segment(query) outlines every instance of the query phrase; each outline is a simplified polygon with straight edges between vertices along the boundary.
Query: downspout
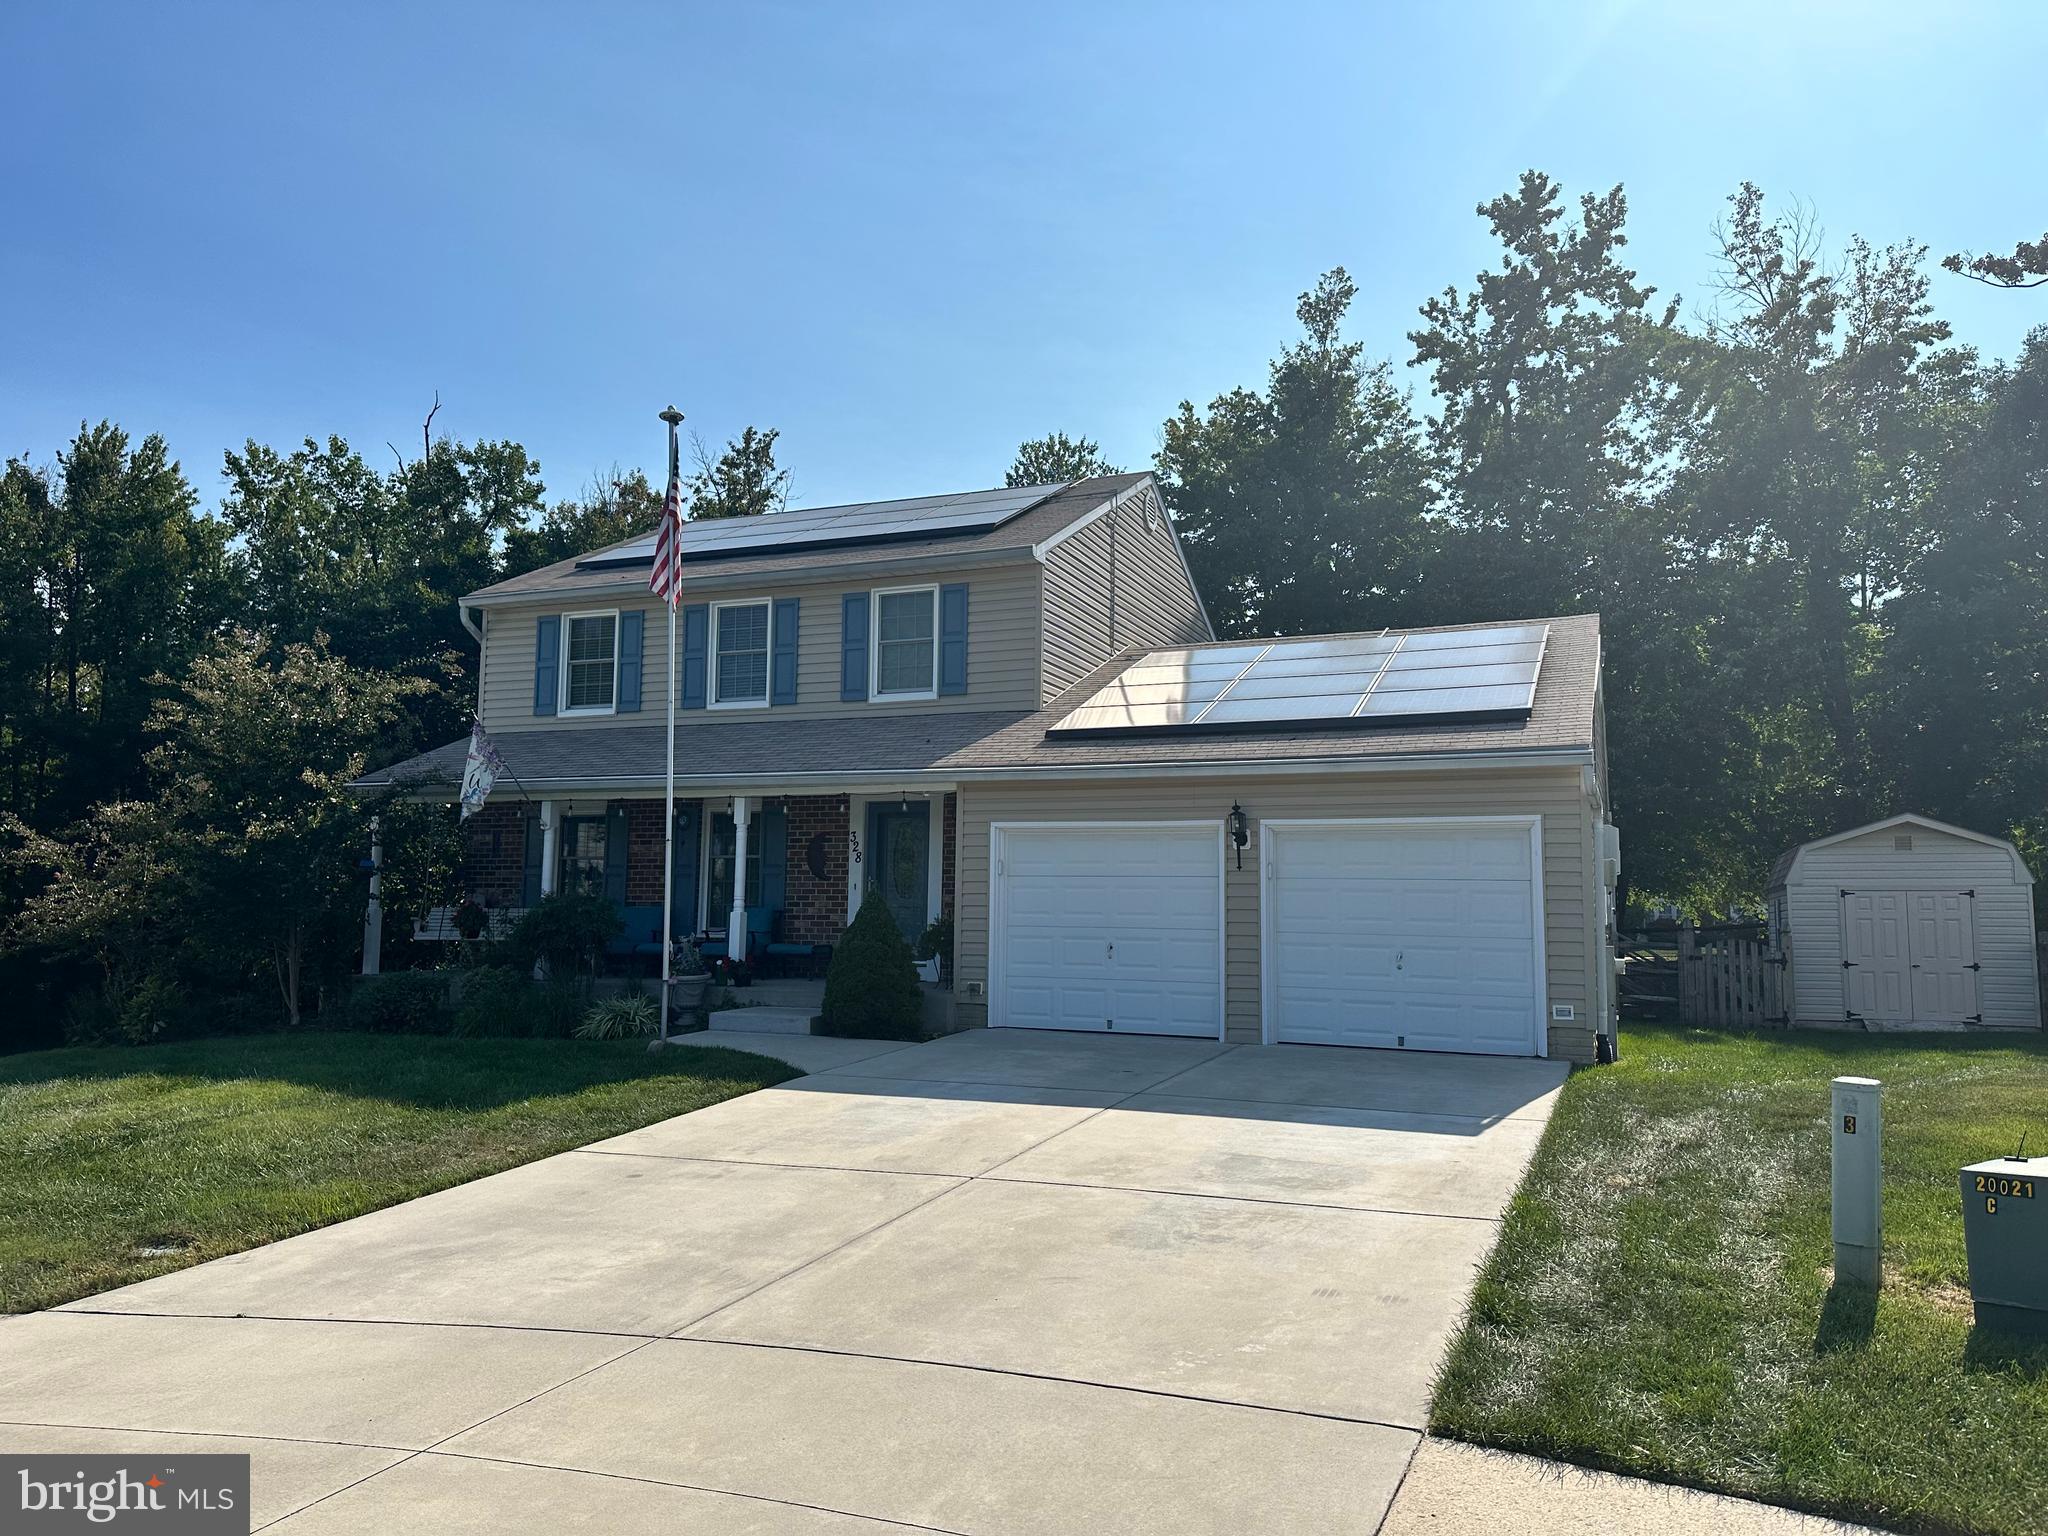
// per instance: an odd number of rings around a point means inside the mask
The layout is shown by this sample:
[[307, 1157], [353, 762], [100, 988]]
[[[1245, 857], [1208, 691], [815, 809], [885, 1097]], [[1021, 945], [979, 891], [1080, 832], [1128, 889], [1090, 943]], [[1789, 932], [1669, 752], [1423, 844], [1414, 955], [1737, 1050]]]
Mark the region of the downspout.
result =
[[[477, 692], [475, 718], [480, 721], [482, 716], [484, 681], [484, 656], [486, 640], [485, 624], [487, 619], [482, 610], [473, 610], [465, 604], [458, 604], [458, 613], [464, 627], [476, 640], [479, 653], [477, 672]], [[485, 622], [479, 622], [480, 615]]]

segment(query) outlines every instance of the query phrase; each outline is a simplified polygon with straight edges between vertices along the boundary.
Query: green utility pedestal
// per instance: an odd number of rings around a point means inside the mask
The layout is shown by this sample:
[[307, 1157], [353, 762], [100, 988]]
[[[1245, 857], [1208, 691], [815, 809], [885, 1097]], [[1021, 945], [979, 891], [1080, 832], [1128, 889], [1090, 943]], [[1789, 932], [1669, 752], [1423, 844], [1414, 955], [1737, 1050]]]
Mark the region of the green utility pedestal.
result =
[[2048, 1157], [1992, 1159], [1962, 1169], [1960, 1179], [1970, 1280], [1978, 1325], [2012, 1331], [2048, 1335]]

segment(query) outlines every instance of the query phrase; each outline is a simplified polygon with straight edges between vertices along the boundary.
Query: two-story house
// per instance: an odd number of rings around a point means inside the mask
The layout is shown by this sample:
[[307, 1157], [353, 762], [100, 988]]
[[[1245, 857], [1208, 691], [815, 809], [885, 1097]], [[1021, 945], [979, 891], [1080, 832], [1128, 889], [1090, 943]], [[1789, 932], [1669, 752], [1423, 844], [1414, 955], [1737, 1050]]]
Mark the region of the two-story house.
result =
[[[1153, 478], [1134, 473], [1050, 486], [845, 506], [686, 526], [677, 669], [670, 676], [665, 612], [648, 590], [652, 535], [512, 578], [463, 598], [463, 617], [481, 644], [480, 716], [509, 769], [467, 824], [471, 896], [505, 909], [575, 885], [610, 893], [653, 941], [661, 911], [666, 690], [677, 692], [674, 929], [749, 949], [831, 943], [875, 883], [908, 937], [950, 913], [958, 1016], [969, 1025], [1200, 1035], [1225, 1039], [1592, 1058], [1613, 1013], [1610, 907], [1619, 851], [1609, 824], [1596, 616], [1441, 629], [1217, 642]], [[451, 798], [466, 746], [460, 742], [367, 776], [361, 785]]]

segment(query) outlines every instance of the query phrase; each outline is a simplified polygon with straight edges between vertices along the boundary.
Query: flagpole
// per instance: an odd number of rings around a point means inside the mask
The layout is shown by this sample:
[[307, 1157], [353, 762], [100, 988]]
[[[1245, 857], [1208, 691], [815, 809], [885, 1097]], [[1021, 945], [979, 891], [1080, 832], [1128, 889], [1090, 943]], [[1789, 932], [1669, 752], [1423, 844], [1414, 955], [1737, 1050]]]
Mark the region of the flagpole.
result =
[[[670, 587], [665, 600], [668, 613], [668, 664], [665, 689], [667, 700], [662, 941], [661, 1004], [660, 1036], [665, 1042], [669, 1035], [673, 953], [672, 901], [673, 891], [675, 740], [678, 686], [677, 663], [677, 611], [680, 596], [674, 584], [679, 578], [679, 529], [670, 545]], [[658, 414], [667, 426], [671, 489], [679, 474], [679, 428], [684, 416], [672, 406]]]

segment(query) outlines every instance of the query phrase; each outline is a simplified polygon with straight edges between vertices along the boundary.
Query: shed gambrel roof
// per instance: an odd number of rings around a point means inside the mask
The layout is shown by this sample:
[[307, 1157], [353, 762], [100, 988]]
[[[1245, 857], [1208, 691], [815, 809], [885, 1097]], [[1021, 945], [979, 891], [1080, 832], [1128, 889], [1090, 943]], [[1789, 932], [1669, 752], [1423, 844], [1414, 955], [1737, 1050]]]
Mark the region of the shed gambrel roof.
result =
[[2015, 844], [2008, 840], [1947, 823], [1916, 813], [1902, 813], [1815, 839], [1781, 853], [1771, 867], [1768, 890], [1775, 891], [1789, 885], [1801, 855], [1812, 850], [1834, 846], [1869, 834], [1885, 832], [1899, 827], [1910, 826], [1944, 834], [2000, 850], [2011, 860], [2017, 883], [2032, 884], [2033, 878]]
[[[953, 781], [985, 777], [1045, 777], [1208, 768], [1256, 771], [1316, 764], [1337, 771], [1411, 760], [1420, 766], [1470, 755], [1555, 761], [1564, 753], [1592, 762], [1601, 650], [1598, 616], [1576, 615], [1548, 619], [1550, 634], [1529, 717], [1340, 729], [1279, 728], [1210, 735], [1162, 734], [1103, 738], [1048, 738], [1047, 729], [1146, 653], [1133, 650], [1106, 663], [1040, 710], [871, 715], [856, 711], [823, 718], [686, 719], [677, 728], [679, 782], [744, 787], [745, 781], [823, 781], [881, 777], [910, 786], [921, 779]], [[642, 790], [662, 783], [665, 754], [663, 726], [606, 724], [570, 729], [498, 732], [492, 739], [515, 779], [536, 794], [568, 788]], [[359, 778], [355, 786], [369, 791], [414, 781], [446, 784], [460, 781], [466, 738]], [[1444, 626], [1442, 632], [1495, 626]]]

